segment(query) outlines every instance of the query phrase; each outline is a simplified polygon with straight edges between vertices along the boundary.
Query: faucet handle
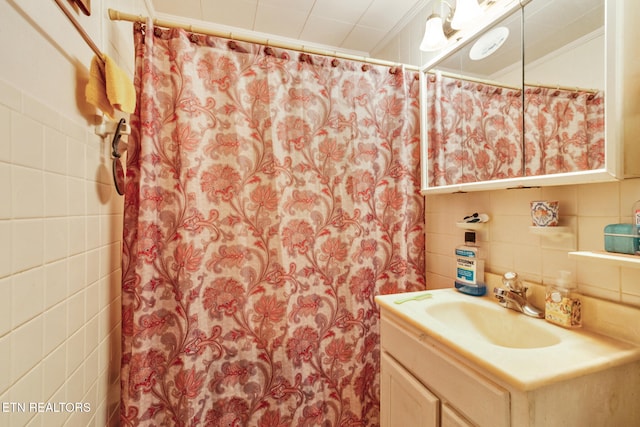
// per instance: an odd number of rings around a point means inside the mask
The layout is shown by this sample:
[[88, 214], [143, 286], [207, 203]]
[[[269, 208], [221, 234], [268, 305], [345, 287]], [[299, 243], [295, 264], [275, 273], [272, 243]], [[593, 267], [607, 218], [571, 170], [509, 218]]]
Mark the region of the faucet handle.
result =
[[509, 291], [505, 289], [497, 287], [493, 288], [494, 296], [497, 299], [501, 302], [503, 302], [506, 295]]
[[513, 272], [506, 272], [503, 276], [502, 282], [505, 287], [510, 290], [515, 292], [522, 293], [526, 293], [527, 288], [524, 286], [518, 277], [517, 273]]

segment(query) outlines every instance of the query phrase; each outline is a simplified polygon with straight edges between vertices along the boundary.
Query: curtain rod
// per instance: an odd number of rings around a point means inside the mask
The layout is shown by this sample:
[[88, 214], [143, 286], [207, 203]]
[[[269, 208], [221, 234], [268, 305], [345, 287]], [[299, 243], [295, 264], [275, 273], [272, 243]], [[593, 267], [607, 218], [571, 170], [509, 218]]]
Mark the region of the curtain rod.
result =
[[539, 88], [561, 90], [571, 92], [583, 92], [585, 93], [596, 94], [602, 91], [598, 89], [576, 87], [557, 85], [537, 83], [529, 83], [525, 82], [525, 88], [530, 87], [535, 87]]
[[436, 70], [431, 70], [426, 72], [427, 74], [434, 75], [439, 74], [444, 77], [476, 83], [508, 89], [515, 90], [521, 90], [522, 87], [511, 85], [504, 84], [502, 83], [490, 80], [478, 78], [461, 74], [458, 74], [446, 71]]
[[64, 5], [63, 6], [62, 0], [54, 0], [59, 7], [70, 21], [76, 29], [80, 35], [88, 45], [103, 62], [105, 61], [104, 55], [101, 51], [96, 44], [87, 33], [81, 25]]
[[[476, 83], [484, 84], [492, 86], [515, 90], [522, 90], [523, 88], [518, 86], [505, 84], [491, 80], [484, 79], [443, 71], [435, 70], [426, 72], [427, 74], [434, 75], [438, 72], [445, 77]], [[601, 91], [597, 89], [563, 86], [564, 85], [557, 85], [537, 83], [532, 83], [524, 82], [524, 88], [532, 87], [537, 88], [553, 89], [574, 92], [583, 92], [592, 94], [596, 94]]]
[[[191, 32], [234, 40], [248, 42], [279, 48], [299, 51], [305, 53], [314, 54], [367, 63], [375, 65], [389, 66], [390, 67], [401, 66], [407, 70], [416, 71], [420, 69], [416, 66], [396, 63], [389, 61], [381, 60], [373, 58], [348, 54], [313, 48], [308, 46], [291, 44], [268, 39], [253, 37], [246, 35], [239, 35], [227, 32], [175, 22], [153, 18], [152, 23], [156, 26], [167, 28], [179, 28]], [[148, 18], [141, 15], [135, 15], [126, 13], [112, 9], [108, 9], [109, 17], [113, 21], [145, 22]]]

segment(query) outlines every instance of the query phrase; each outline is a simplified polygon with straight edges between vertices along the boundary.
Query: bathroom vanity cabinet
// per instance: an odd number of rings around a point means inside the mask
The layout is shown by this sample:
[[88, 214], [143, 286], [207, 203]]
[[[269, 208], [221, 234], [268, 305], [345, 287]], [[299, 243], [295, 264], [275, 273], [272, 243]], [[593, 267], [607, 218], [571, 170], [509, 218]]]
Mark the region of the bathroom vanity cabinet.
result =
[[381, 359], [381, 427], [419, 426], [428, 427], [458, 427], [479, 425], [483, 426], [506, 427], [510, 425], [510, 416], [509, 391], [461, 363], [422, 333], [383, 312], [381, 327], [382, 350]]
[[[413, 375], [385, 351], [381, 356], [381, 401], [384, 408], [381, 412], [382, 416], [381, 426], [412, 426], [435, 427], [439, 426], [448, 427], [465, 427], [474, 426], [450, 402], [441, 398], [420, 382]], [[449, 371], [456, 377], [457, 370]], [[459, 394], [462, 401], [465, 392]], [[503, 410], [506, 408], [501, 404]]]
[[640, 362], [634, 362], [575, 377], [562, 378], [533, 389], [523, 390], [484, 370], [475, 363], [456, 353], [441, 342], [383, 307], [381, 313], [381, 427], [424, 426], [536, 427], [607, 426], [625, 426], [638, 425], [640, 414], [637, 402], [640, 397]]

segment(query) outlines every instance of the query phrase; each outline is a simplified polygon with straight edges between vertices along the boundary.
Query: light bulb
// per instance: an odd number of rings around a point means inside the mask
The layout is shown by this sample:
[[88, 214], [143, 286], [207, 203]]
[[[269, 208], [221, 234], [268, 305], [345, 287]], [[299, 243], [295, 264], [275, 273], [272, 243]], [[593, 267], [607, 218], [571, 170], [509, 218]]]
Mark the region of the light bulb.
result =
[[444, 33], [442, 18], [437, 14], [432, 14], [427, 20], [425, 26], [425, 33], [422, 41], [420, 45], [420, 50], [425, 51], [435, 51], [439, 50], [445, 46], [447, 42], [447, 39]]
[[477, 0], [456, 0], [456, 5], [454, 15], [451, 22], [451, 28], [459, 30], [471, 22], [476, 18], [482, 14], [482, 9], [478, 4]]

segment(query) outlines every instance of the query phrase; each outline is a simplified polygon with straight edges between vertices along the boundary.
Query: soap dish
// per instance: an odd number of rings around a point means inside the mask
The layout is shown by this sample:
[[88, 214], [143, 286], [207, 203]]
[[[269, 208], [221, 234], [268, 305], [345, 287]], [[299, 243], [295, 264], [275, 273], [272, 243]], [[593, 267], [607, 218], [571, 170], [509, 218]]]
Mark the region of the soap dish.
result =
[[468, 230], [479, 230], [483, 228], [484, 224], [488, 222], [490, 218], [488, 214], [482, 213], [478, 213], [476, 212], [471, 215], [467, 216], [461, 221], [456, 222], [456, 226]]
[[463, 221], [458, 221], [460, 222], [456, 222], [456, 226], [463, 229], [470, 230], [479, 230], [483, 229], [486, 223], [485, 222], [481, 222], [471, 223]]

